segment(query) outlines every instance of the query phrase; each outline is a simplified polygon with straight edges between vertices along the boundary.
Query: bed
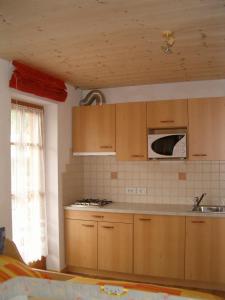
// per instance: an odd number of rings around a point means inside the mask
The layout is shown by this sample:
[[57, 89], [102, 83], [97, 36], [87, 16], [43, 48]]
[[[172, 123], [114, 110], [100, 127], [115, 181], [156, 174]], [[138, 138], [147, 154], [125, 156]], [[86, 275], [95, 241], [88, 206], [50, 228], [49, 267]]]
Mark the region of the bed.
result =
[[210, 294], [189, 290], [156, 285], [130, 282], [92, 278], [61, 273], [37, 270], [31, 268], [24, 263], [15, 245], [12, 241], [6, 239], [3, 252], [0, 256], [0, 300], [25, 300], [29, 299], [36, 300], [47, 300], [51, 299], [58, 300], [109, 300], [114, 298], [118, 298], [122, 300], [148, 300], [152, 299], [157, 300], [165, 299], [169, 300], [202, 299], [215, 300], [224, 299]]

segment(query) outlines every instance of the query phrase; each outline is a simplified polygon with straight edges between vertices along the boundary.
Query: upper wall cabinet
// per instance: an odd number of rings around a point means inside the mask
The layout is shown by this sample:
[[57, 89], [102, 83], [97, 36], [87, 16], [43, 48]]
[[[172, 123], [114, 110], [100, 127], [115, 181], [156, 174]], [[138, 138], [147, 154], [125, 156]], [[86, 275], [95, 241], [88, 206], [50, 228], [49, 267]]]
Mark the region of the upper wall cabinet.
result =
[[187, 110], [188, 106], [187, 104], [187, 100], [173, 100], [169, 101], [160, 101], [148, 102], [147, 105], [147, 127], [150, 128], [183, 128], [187, 127], [188, 122], [187, 115]]
[[115, 152], [115, 105], [105, 105], [99, 106], [87, 106], [73, 107], [73, 152]]
[[188, 104], [189, 120], [189, 160], [225, 160], [225, 98], [208, 98], [206, 99], [193, 99], [189, 100]]
[[119, 160], [147, 160], [147, 144], [146, 111], [146, 102], [136, 102], [134, 103], [122, 103], [116, 105], [116, 148], [117, 156]]

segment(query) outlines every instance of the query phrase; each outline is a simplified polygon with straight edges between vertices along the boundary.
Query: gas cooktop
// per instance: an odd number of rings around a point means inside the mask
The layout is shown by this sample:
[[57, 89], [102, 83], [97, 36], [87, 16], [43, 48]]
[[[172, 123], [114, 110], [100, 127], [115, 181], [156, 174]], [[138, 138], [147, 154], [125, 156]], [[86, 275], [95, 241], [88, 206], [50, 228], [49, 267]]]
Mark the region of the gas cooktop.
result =
[[75, 201], [72, 205], [72, 206], [81, 207], [85, 207], [96, 206], [101, 207], [106, 205], [112, 203], [112, 201], [104, 199], [95, 199], [90, 198], [86, 199], [83, 199]]

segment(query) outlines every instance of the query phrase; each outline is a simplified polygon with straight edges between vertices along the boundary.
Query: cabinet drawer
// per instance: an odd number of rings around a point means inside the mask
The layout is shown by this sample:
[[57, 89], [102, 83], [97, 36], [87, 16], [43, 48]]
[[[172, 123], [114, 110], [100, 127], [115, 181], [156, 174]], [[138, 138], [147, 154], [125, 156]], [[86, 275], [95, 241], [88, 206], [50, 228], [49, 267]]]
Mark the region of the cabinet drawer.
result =
[[133, 216], [132, 214], [114, 213], [110, 213], [91, 211], [81, 211], [65, 210], [65, 218], [68, 219], [88, 220], [93, 221], [101, 221], [112, 222], [129, 223], [133, 223]]

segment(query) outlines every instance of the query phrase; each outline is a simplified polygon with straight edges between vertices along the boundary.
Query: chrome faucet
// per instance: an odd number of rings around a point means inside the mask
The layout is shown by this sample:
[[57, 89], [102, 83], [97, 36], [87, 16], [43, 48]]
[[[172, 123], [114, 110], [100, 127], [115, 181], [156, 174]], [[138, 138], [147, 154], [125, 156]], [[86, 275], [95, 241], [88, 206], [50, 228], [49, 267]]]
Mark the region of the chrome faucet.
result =
[[194, 204], [193, 211], [197, 206], [198, 208], [200, 204], [203, 199], [206, 195], [206, 193], [202, 193], [201, 196], [194, 197]]

